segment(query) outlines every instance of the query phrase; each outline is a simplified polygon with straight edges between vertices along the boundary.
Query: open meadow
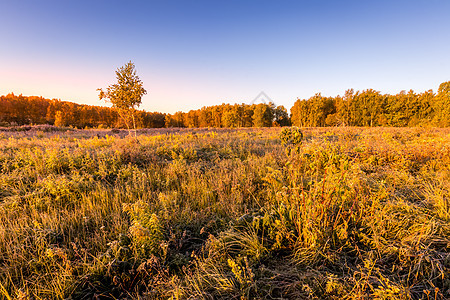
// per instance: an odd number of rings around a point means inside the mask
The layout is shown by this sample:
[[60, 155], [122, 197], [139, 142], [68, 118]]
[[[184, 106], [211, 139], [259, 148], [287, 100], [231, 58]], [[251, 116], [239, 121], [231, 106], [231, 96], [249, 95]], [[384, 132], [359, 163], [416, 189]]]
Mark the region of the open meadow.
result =
[[136, 139], [123, 130], [70, 130], [49, 126], [35, 126], [16, 131], [9, 129], [0, 132], [0, 299], [381, 299], [450, 299], [450, 128], [302, 128], [303, 140], [294, 129], [275, 128], [219, 129], [140, 129]]

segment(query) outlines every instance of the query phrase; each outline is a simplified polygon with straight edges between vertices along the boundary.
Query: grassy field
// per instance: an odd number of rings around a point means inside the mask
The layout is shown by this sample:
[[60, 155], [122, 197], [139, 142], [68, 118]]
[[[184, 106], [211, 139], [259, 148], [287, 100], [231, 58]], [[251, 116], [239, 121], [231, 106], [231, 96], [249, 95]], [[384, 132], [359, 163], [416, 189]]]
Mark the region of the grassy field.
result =
[[305, 128], [302, 144], [283, 144], [280, 138], [281, 128], [255, 129], [165, 129], [140, 131], [137, 140], [122, 132], [103, 130], [57, 130], [51, 127], [36, 127], [29, 130], [0, 132], [0, 299], [358, 299], [450, 299], [450, 129], [400, 128]]

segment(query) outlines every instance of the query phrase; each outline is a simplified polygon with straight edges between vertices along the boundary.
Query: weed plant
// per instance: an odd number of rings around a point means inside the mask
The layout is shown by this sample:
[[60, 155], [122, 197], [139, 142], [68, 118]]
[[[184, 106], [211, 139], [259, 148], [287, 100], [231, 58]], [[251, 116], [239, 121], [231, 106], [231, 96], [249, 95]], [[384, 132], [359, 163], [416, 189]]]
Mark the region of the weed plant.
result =
[[293, 129], [269, 128], [265, 129], [225, 129], [141, 130], [136, 140], [108, 130], [32, 131], [0, 132], [0, 299], [450, 299], [450, 129], [395, 128], [307, 128]]

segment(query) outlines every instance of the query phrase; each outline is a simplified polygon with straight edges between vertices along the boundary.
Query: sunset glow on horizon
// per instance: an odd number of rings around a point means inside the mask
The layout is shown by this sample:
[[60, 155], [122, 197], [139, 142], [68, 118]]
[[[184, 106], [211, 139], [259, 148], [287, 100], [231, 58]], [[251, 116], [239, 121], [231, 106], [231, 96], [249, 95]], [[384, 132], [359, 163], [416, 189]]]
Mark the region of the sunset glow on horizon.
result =
[[142, 100], [142, 109], [167, 113], [189, 110], [224, 103], [249, 103], [263, 90], [276, 104], [291, 108], [297, 98], [308, 98], [318, 93], [329, 96], [343, 95], [346, 89], [362, 90], [371, 88], [382, 92], [395, 94], [402, 90], [413, 89], [416, 93], [431, 89], [436, 91], [440, 83], [450, 80], [450, 2], [437, 0], [427, 1], [281, 1], [131, 1], [72, 1], [1, 1], [0, 36], [3, 44], [0, 48], [0, 95], [11, 93], [52, 98], [92, 105], [107, 105], [98, 99], [97, 88], [104, 88], [115, 81], [115, 70], [131, 60], [148, 93]]

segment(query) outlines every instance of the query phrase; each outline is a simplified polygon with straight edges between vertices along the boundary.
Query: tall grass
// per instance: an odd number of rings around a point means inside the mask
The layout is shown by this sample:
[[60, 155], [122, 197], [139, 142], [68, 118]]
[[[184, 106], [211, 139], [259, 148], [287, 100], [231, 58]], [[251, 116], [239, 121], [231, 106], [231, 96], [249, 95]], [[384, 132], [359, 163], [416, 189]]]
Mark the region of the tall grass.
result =
[[0, 135], [0, 299], [118, 299], [203, 298], [246, 299], [271, 298], [278, 299], [446, 299], [450, 297], [450, 224], [449, 217], [450, 137], [448, 129], [324, 128], [302, 130], [303, 140], [296, 134], [295, 144], [280, 142], [280, 129], [271, 129], [142, 131], [137, 140], [106, 131], [74, 131], [32, 135], [20, 132]]

